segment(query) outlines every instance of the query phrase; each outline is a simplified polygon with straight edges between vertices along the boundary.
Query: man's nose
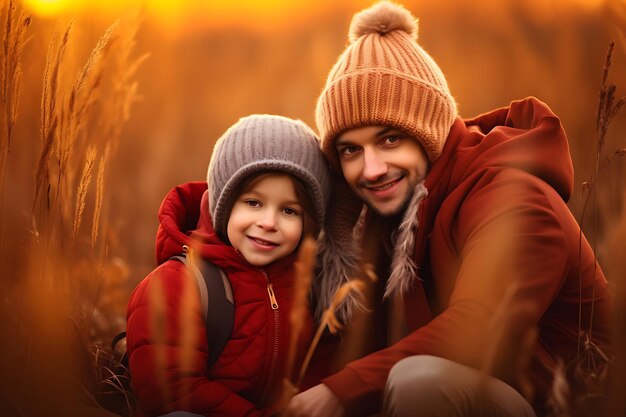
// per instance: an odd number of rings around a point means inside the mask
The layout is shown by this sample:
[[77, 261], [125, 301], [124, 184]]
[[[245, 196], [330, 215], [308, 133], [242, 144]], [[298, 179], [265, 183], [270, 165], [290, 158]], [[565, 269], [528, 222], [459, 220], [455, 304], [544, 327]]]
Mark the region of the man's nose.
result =
[[368, 181], [374, 181], [384, 175], [388, 172], [388, 167], [385, 161], [384, 161], [376, 150], [368, 149], [364, 149], [364, 158], [363, 177]]

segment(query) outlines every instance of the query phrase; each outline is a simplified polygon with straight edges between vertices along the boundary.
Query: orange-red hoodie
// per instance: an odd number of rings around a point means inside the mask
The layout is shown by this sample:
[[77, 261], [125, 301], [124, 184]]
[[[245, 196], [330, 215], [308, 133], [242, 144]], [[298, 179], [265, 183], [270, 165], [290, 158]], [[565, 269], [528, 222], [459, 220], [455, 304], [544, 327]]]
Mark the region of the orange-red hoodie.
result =
[[[415, 263], [414, 275], [396, 277], [410, 289], [404, 296], [404, 316], [410, 333], [391, 346], [350, 363], [341, 371], [323, 380], [344, 404], [349, 415], [369, 415], [380, 408], [382, 394], [390, 368], [403, 357], [426, 354], [447, 358], [478, 369], [483, 368], [521, 390], [525, 386], [531, 387], [535, 394], [531, 401], [541, 414], [558, 359], [567, 362], [576, 357], [579, 346], [579, 304], [581, 308], [581, 331], [593, 328], [592, 341], [604, 351], [609, 349], [611, 303], [605, 278], [566, 203], [572, 191], [573, 173], [567, 140], [559, 120], [546, 105], [532, 97], [469, 120], [457, 119], [452, 127], [441, 156], [432, 166], [424, 182], [426, 193], [411, 203], [416, 205], [416, 219], [403, 219], [417, 230], [410, 235], [411, 242], [395, 242], [394, 256], [400, 256], [403, 247], [413, 248], [409, 256]], [[536, 327], [538, 333], [528, 352], [528, 367], [524, 363], [524, 349], [514, 354], [515, 349], [523, 346], [522, 336]], [[593, 303], [593, 326], [590, 321]]]

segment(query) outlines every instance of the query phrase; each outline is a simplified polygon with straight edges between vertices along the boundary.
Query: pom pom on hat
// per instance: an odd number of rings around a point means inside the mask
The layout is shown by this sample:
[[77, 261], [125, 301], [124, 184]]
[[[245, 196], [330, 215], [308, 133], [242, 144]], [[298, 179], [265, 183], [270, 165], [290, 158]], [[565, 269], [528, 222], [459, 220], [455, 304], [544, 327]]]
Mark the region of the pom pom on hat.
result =
[[334, 171], [340, 171], [340, 165], [334, 142], [341, 133], [352, 128], [377, 125], [392, 126], [401, 129], [420, 142], [432, 163], [439, 157], [457, 113], [455, 100], [450, 93], [445, 76], [435, 61], [417, 42], [417, 21], [407, 9], [391, 1], [382, 1], [354, 15], [349, 32], [351, 42], [330, 71], [326, 84], [318, 100], [316, 110], [316, 122], [321, 138], [321, 147]]
[[381, 1], [373, 6], [354, 15], [350, 26], [349, 35], [350, 42], [354, 42], [361, 37], [371, 33], [378, 33], [383, 35], [396, 30], [404, 31], [416, 40], [418, 36], [418, 22], [407, 9], [400, 5], [387, 1]]

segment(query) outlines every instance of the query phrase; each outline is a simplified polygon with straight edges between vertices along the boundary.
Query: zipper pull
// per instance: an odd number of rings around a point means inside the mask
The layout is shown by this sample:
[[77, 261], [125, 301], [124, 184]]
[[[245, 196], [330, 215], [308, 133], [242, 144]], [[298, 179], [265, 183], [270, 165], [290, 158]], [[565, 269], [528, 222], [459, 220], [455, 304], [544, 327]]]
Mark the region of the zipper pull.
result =
[[278, 309], [278, 304], [274, 293], [273, 288], [271, 283], [268, 283], [267, 290], [270, 300], [271, 309], [276, 310]]

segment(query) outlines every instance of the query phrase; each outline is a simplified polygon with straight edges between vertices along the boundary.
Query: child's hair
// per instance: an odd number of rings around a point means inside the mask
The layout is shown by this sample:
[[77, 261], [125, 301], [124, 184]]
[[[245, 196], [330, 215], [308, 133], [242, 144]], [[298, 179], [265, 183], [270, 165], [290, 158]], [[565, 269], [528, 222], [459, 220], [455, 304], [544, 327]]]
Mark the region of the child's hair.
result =
[[251, 115], [241, 119], [224, 133], [215, 144], [208, 170], [207, 179], [209, 194], [209, 210], [214, 228], [220, 237], [225, 238], [228, 220], [236, 197], [241, 194], [242, 186], [250, 178], [257, 178], [259, 174], [270, 172], [287, 174], [294, 179], [295, 188], [302, 205], [307, 207], [311, 221], [307, 221], [303, 231], [317, 236], [324, 223], [324, 215], [330, 192], [330, 176], [327, 165], [319, 147], [319, 142], [313, 131], [303, 122], [280, 116], [266, 115]]
[[293, 184], [297, 199], [303, 211], [302, 215], [303, 223], [302, 237], [309, 236], [314, 236], [316, 229], [320, 226], [315, 224], [315, 207], [311, 199], [311, 193], [303, 182], [289, 173], [278, 171], [266, 171], [251, 175], [241, 182], [234, 195], [239, 196], [245, 193], [251, 189], [262, 180], [269, 177], [278, 176], [284, 176], [289, 178]]

